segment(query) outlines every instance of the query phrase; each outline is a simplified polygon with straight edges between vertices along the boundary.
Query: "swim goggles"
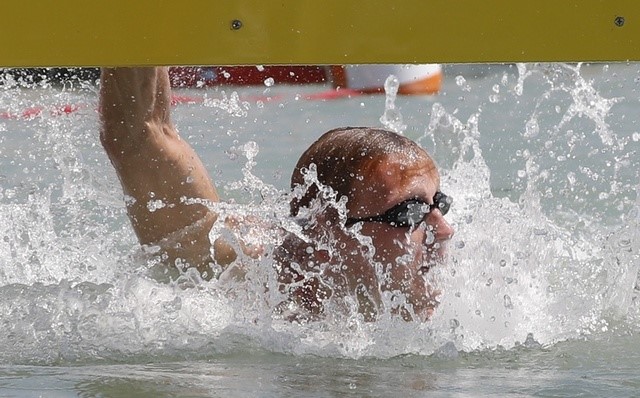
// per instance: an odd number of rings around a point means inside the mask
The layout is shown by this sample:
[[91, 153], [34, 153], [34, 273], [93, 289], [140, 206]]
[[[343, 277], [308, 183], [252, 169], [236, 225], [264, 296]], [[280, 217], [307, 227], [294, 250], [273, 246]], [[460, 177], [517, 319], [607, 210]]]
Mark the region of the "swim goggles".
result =
[[449, 196], [439, 191], [433, 196], [433, 204], [429, 204], [418, 198], [414, 198], [406, 200], [396, 205], [389, 209], [383, 214], [359, 218], [347, 218], [346, 222], [346, 226], [350, 226], [358, 222], [372, 222], [387, 223], [394, 227], [405, 227], [414, 226], [420, 223], [428, 213], [435, 209], [439, 209], [442, 215], [446, 215], [448, 212], [453, 200]]

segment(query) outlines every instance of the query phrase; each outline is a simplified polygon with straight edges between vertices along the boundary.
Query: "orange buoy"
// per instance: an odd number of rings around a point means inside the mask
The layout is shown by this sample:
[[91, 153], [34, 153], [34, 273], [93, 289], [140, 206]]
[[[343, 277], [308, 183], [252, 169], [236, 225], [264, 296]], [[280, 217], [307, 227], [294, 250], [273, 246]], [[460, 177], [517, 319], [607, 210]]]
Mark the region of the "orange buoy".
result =
[[384, 83], [389, 75], [396, 76], [400, 84], [398, 93], [405, 95], [418, 95], [437, 94], [441, 88], [443, 76], [441, 64], [402, 65], [388, 64], [368, 64], [366, 65], [348, 65], [331, 68], [334, 88], [345, 88], [365, 93], [373, 93], [384, 92]]

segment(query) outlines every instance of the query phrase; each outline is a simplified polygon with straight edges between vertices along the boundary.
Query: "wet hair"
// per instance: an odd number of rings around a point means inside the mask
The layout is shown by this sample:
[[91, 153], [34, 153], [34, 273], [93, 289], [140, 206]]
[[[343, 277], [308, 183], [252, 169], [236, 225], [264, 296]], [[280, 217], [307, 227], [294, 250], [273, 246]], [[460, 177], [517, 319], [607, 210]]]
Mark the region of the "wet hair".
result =
[[[417, 144], [408, 138], [387, 130], [363, 127], [346, 127], [327, 131], [302, 154], [297, 163], [291, 177], [291, 189], [304, 184], [304, 175], [313, 163], [316, 168], [318, 181], [322, 184], [331, 187], [337, 194], [337, 200], [344, 196], [350, 197], [353, 180], [358, 176], [366, 176], [373, 172], [377, 166], [391, 155], [397, 154], [409, 164], [421, 159], [430, 159], [429, 155]], [[311, 184], [301, 198], [294, 198], [290, 204], [291, 216], [297, 216], [300, 208], [308, 207], [312, 200], [318, 196], [319, 190], [316, 184]]]

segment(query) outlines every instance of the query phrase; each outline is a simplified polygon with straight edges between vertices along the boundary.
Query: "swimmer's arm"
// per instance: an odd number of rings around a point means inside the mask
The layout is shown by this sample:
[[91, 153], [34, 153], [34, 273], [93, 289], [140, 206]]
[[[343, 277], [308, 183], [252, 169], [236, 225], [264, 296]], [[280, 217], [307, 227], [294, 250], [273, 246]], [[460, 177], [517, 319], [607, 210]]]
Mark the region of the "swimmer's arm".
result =
[[[196, 198], [214, 202], [219, 200], [216, 190], [202, 162], [188, 143], [181, 139], [170, 118], [171, 92], [167, 68], [153, 68], [103, 68], [101, 72], [100, 107], [102, 126], [100, 138], [121, 182], [124, 193], [129, 197], [127, 211], [137, 237], [142, 244], [161, 244], [169, 256], [170, 262], [179, 257], [204, 271], [210, 252], [209, 232], [217, 216], [204, 205], [190, 205], [182, 203], [182, 198]], [[232, 249], [216, 241], [215, 260], [223, 265], [233, 261], [235, 254]]]

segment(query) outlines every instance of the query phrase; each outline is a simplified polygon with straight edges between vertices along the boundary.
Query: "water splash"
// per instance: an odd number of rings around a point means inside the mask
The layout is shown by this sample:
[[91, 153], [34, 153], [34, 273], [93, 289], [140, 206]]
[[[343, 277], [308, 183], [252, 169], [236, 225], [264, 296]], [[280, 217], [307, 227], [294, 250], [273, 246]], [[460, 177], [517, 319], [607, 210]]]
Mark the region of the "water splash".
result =
[[[323, 321], [293, 324], [275, 315], [273, 309], [285, 298], [275, 289], [264, 289], [276, 284], [271, 257], [240, 256], [247, 278], [238, 282], [230, 272], [221, 272], [220, 280], [207, 282], [188, 272], [170, 284], [149, 272], [155, 261], [139, 251], [120, 199], [118, 181], [97, 145], [96, 115], [88, 111], [77, 117], [56, 118], [46, 114], [31, 121], [6, 121], [1, 150], [4, 178], [0, 179], [0, 324], [7, 333], [1, 337], [4, 363], [45, 363], [138, 360], [142, 358], [196, 358], [259, 349], [290, 354], [356, 358], [369, 357], [383, 358], [413, 354], [455, 358], [459, 351], [546, 346], [562, 340], [605, 334], [624, 329], [637, 330], [640, 323], [637, 274], [639, 239], [637, 172], [631, 140], [625, 141], [608, 116], [623, 99], [607, 99], [575, 68], [520, 65], [514, 88], [503, 75], [498, 92], [492, 88], [481, 94], [500, 95], [500, 101], [490, 101], [469, 111], [444, 103], [433, 103], [420, 141], [435, 156], [442, 171], [442, 187], [456, 199], [450, 217], [457, 230], [449, 251], [449, 259], [432, 274], [443, 292], [437, 312], [428, 323], [408, 323], [386, 314], [376, 323], [363, 322], [349, 298]], [[236, 214], [256, 221], [237, 232], [218, 222], [210, 236], [226, 238], [239, 248], [242, 243], [261, 244], [269, 254], [283, 240], [284, 231], [301, 235], [300, 226], [288, 216], [289, 193], [264, 183], [255, 172], [259, 147], [248, 137], [235, 133], [232, 152], [245, 161], [241, 179], [225, 184], [243, 200], [210, 205], [223, 217]], [[485, 126], [492, 106], [508, 107], [510, 95], [524, 103], [540, 80], [543, 92], [532, 99], [532, 107], [520, 115], [513, 137], [523, 141], [514, 153], [513, 184], [507, 193], [496, 188], [487, 139], [494, 133]], [[64, 101], [78, 93], [50, 94], [16, 87], [0, 94], [0, 103], [16, 109], [41, 102]], [[255, 111], [233, 95], [205, 105], [216, 109], [215, 118], [250, 119]], [[395, 106], [394, 82], [387, 87], [386, 121], [404, 131], [404, 122]], [[604, 210], [625, 215], [608, 225], [596, 217]], [[585, 156], [578, 169], [568, 165], [573, 157]], [[95, 92], [78, 95], [95, 106]], [[29, 137], [14, 137], [21, 128], [31, 132]], [[335, 202], [337, 210], [345, 203]]]
[[224, 90], [220, 93], [222, 98], [205, 98], [204, 102], [204, 106], [209, 107], [216, 108], [228, 113], [230, 115], [240, 118], [246, 117], [250, 108], [250, 103], [246, 101], [241, 101], [237, 92], [233, 91], [229, 97]]
[[396, 107], [395, 102], [400, 84], [398, 79], [395, 75], [391, 75], [386, 78], [384, 85], [385, 93], [385, 110], [383, 114], [380, 118], [380, 121], [384, 127], [390, 130], [401, 134], [406, 130], [407, 126], [403, 123], [403, 119], [401, 113]]
[[[554, 134], [560, 133], [567, 124], [577, 117], [593, 121], [595, 125], [595, 131], [600, 137], [604, 145], [609, 146], [615, 145], [622, 149], [620, 141], [611, 130], [606, 120], [613, 106], [624, 99], [620, 97], [604, 98], [593, 86], [593, 81], [586, 80], [580, 73], [582, 64], [574, 65], [562, 64], [558, 66], [545, 64], [529, 66], [525, 64], [518, 64], [518, 83], [514, 90], [517, 95], [521, 95], [526, 80], [536, 74], [544, 75], [549, 88], [538, 100], [538, 108], [556, 93], [567, 93], [571, 96], [571, 100], [559, 123], [554, 126]], [[536, 122], [535, 111], [530, 120]]]
[[469, 92], [471, 91], [471, 87], [468, 83], [466, 79], [461, 75], [459, 75], [455, 77], [455, 81], [458, 86], [465, 92]]
[[[514, 176], [525, 181], [524, 190], [515, 200], [497, 197], [490, 170], [482, 155], [483, 137], [479, 127], [483, 113], [472, 114], [467, 122], [462, 122], [438, 103], [433, 105], [428, 128], [421, 140], [435, 155], [445, 169], [441, 183], [455, 198], [457, 236], [454, 240], [448, 268], [439, 269], [442, 286], [446, 287], [439, 310], [433, 320], [433, 326], [440, 331], [450, 330], [450, 339], [464, 351], [499, 347], [512, 347], [531, 338], [544, 345], [565, 339], [605, 333], [620, 326], [621, 320], [636, 312], [636, 282], [639, 262], [635, 204], [624, 219], [623, 227], [605, 228], [593, 217], [615, 206], [618, 210], [632, 206], [627, 197], [637, 197], [637, 174], [624, 176], [623, 170], [631, 164], [625, 163], [596, 172], [590, 168], [579, 168], [589, 178], [591, 186], [576, 182], [577, 174], [569, 171], [570, 192], [591, 195], [594, 181], [609, 180], [611, 189], [597, 195], [597, 210], [585, 217], [579, 206], [574, 206], [569, 220], [556, 211], [550, 203], [565, 193], [565, 184], [557, 179], [558, 164], [549, 165], [548, 159], [566, 161], [566, 156], [588, 150], [601, 156], [611, 152], [614, 157], [625, 159], [628, 155], [627, 140], [619, 138], [609, 127], [608, 120], [612, 106], [620, 102], [621, 98], [604, 98], [580, 73], [580, 67], [518, 65], [518, 81], [512, 92], [516, 97], [522, 96], [526, 79], [541, 77], [550, 89], [537, 98], [532, 112], [525, 121], [522, 136], [532, 144], [519, 152], [524, 164]], [[599, 142], [590, 141], [566, 126], [577, 117], [591, 123]], [[560, 157], [550, 143], [553, 137], [565, 134], [571, 138], [567, 155]], [[560, 114], [563, 106], [567, 109], [561, 119], [549, 127], [540, 124], [540, 115], [551, 110]], [[570, 100], [559, 105], [554, 103], [559, 95]], [[557, 207], [565, 213], [567, 207]]]

